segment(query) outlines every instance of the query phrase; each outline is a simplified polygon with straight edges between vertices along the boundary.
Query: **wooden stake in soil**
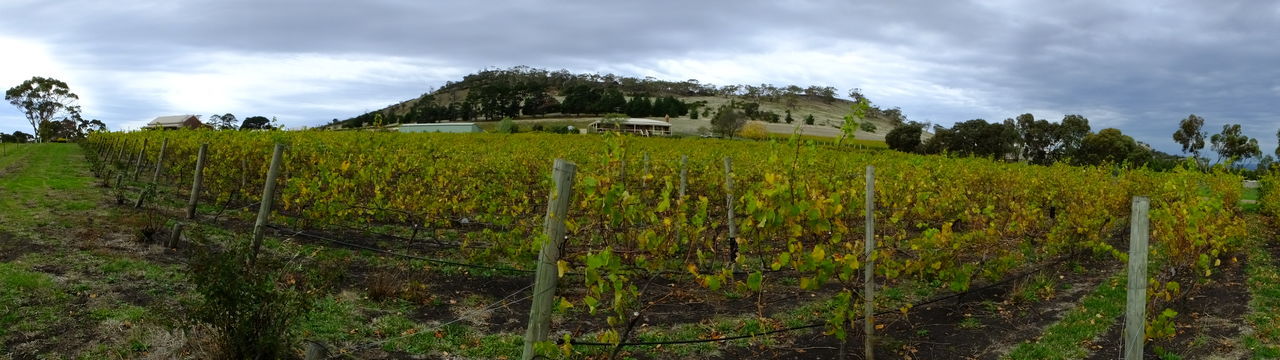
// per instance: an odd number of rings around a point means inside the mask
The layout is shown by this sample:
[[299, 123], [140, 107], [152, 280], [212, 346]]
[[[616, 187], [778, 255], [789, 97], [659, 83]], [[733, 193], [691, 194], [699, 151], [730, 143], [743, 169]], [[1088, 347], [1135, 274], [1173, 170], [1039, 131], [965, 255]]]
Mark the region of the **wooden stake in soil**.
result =
[[163, 139], [159, 154], [157, 158], [155, 170], [153, 176], [152, 183], [158, 184], [159, 178], [162, 172], [163, 168], [163, 161], [165, 153], [167, 149], [167, 139]]
[[256, 261], [256, 257], [261, 244], [261, 240], [270, 214], [274, 196], [276, 184], [276, 179], [280, 172], [282, 154], [284, 150], [283, 144], [276, 143], [274, 148], [270, 165], [265, 183], [259, 210], [253, 231], [252, 246], [252, 260]]
[[1149, 233], [1149, 198], [1141, 196], [1135, 196], [1132, 201], [1132, 211], [1130, 220], [1131, 230], [1128, 269], [1127, 298], [1124, 337], [1124, 352], [1126, 360], [1139, 360], [1143, 358], [1145, 335], [1145, 314], [1147, 299], [1146, 289], [1147, 285], [1147, 261]]
[[203, 179], [203, 170], [205, 163], [208, 144], [201, 144], [198, 151], [197, 161], [196, 163], [190, 197], [186, 211], [186, 215], [187, 219], [195, 219], [196, 212]]
[[133, 181], [137, 181], [139, 176], [142, 169], [143, 158], [147, 144], [147, 139], [144, 139], [141, 147], [139, 150], [135, 163], [135, 169], [133, 177]]
[[680, 166], [680, 172], [679, 195], [682, 199], [686, 194], [687, 182], [687, 165], [688, 155], [682, 155]]
[[875, 285], [874, 280], [874, 252], [875, 248], [874, 227], [875, 218], [874, 213], [874, 166], [867, 166], [866, 170], [865, 211], [865, 245], [864, 294], [865, 305], [864, 310], [864, 337], [865, 359], [870, 360], [874, 358], [873, 338], [874, 332], [874, 315], [875, 311], [874, 304]]
[[172, 248], [176, 247], [179, 242], [180, 238], [184, 225], [179, 222], [174, 222], [176, 223], [172, 226], [171, 235], [167, 244], [166, 243], [166, 247]]
[[554, 162], [553, 177], [555, 189], [548, 200], [548, 208], [544, 226], [546, 241], [541, 249], [537, 266], [533, 297], [528, 326], [524, 339], [522, 360], [532, 360], [535, 354], [534, 343], [546, 341], [550, 328], [550, 318], [555, 296], [554, 292], [558, 279], [558, 269], [557, 265], [560, 255], [560, 249], [565, 237], [565, 218], [572, 193], [572, 187], [576, 170], [576, 164], [557, 158]]
[[304, 360], [321, 360], [327, 358], [326, 349], [325, 345], [315, 341], [307, 341], [306, 351], [305, 353]]
[[737, 231], [734, 221], [734, 202], [732, 172], [732, 162], [730, 157], [723, 158], [724, 166], [727, 216], [726, 221], [728, 229], [729, 260], [731, 271], [736, 272], [737, 268], [736, 260], [738, 247], [736, 239]]

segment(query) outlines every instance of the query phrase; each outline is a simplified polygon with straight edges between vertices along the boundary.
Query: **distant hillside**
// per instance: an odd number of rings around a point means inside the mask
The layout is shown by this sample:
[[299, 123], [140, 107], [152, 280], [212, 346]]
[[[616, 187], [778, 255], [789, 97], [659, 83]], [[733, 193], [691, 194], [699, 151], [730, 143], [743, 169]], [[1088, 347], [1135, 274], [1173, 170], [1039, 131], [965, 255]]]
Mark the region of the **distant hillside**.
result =
[[[332, 124], [346, 128], [368, 126], [379, 122], [383, 124], [452, 121], [495, 121], [506, 117], [533, 122], [587, 123], [606, 113], [624, 113], [632, 117], [671, 118], [676, 132], [695, 133], [700, 128], [709, 127], [709, 119], [723, 106], [729, 106], [764, 124], [770, 132], [789, 133], [798, 126], [805, 135], [836, 137], [840, 134], [839, 128], [854, 102], [836, 97], [837, 91], [834, 87], [811, 86], [737, 85], [719, 86], [701, 83], [697, 80], [670, 81], [647, 78], [622, 77], [610, 74], [572, 74], [565, 70], [551, 71], [526, 67], [488, 70], [465, 76], [461, 81], [448, 83], [439, 89], [409, 100]], [[859, 132], [858, 138], [882, 140], [885, 133], [906, 121], [898, 108], [885, 109], [873, 104], [868, 119], [877, 129], [873, 132]], [[805, 118], [812, 115], [814, 125], [805, 125]], [[793, 121], [790, 125], [785, 122], [788, 110]], [[862, 97], [855, 89], [849, 94], [853, 97]]]

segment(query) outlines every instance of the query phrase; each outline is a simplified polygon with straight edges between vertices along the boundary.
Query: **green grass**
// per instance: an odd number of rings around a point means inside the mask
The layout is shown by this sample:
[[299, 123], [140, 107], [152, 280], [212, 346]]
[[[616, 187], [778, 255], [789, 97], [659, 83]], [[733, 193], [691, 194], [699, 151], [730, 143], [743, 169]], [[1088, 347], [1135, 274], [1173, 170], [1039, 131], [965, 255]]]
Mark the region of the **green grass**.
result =
[[1090, 352], [1087, 344], [1104, 333], [1115, 323], [1117, 318], [1124, 310], [1126, 291], [1125, 272], [1120, 272], [1102, 283], [1081, 301], [1080, 305], [1073, 309], [1057, 322], [1047, 328], [1040, 338], [1020, 344], [1005, 357], [1011, 359], [1076, 359], [1086, 357]]
[[1255, 234], [1243, 248], [1247, 252], [1248, 260], [1246, 270], [1247, 284], [1252, 295], [1249, 305], [1251, 311], [1246, 317], [1249, 328], [1243, 335], [1243, 343], [1252, 353], [1253, 359], [1273, 359], [1280, 358], [1280, 268], [1270, 254], [1264, 244], [1268, 242], [1280, 241], [1273, 236], [1273, 232], [1256, 228], [1268, 226], [1261, 217], [1253, 217], [1250, 221], [1255, 230], [1250, 233]]
[[[0, 315], [0, 338], [6, 337], [9, 331], [38, 331], [48, 328], [53, 320], [57, 319], [61, 313], [60, 308], [50, 304], [66, 299], [65, 294], [60, 291], [54, 281], [46, 274], [30, 271], [15, 263], [0, 263], [0, 309], [5, 310]], [[4, 345], [0, 345], [1, 351]]]
[[1260, 208], [1260, 204], [1256, 201], [1260, 201], [1260, 189], [1256, 188], [1245, 188], [1242, 192], [1241, 200], [1251, 200], [1255, 202], [1251, 203], [1246, 203], [1240, 205], [1243, 211], [1250, 212], [1257, 212]]

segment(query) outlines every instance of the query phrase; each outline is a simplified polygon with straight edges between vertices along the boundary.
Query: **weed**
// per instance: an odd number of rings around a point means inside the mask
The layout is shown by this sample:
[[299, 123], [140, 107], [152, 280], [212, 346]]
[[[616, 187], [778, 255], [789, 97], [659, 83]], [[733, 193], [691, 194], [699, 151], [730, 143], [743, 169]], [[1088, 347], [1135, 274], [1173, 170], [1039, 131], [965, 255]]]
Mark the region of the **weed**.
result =
[[[198, 247], [190, 265], [193, 281], [203, 300], [198, 302], [193, 312], [197, 320], [208, 324], [220, 332], [219, 339], [226, 358], [249, 358], [262, 359], [288, 357], [293, 339], [290, 328], [310, 306], [311, 300], [306, 293], [281, 283], [285, 265], [264, 257], [255, 262], [250, 261], [251, 252], [246, 245], [235, 245], [220, 252], [203, 245]], [[237, 241], [232, 244], [246, 244], [248, 241]]]

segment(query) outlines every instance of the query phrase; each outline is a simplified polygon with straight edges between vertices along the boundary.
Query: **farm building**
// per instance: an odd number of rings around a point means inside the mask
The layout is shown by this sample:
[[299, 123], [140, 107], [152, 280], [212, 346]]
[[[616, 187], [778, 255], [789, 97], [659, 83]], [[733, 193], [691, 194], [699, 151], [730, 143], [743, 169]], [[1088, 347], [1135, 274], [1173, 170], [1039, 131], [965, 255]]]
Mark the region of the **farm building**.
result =
[[413, 124], [401, 124], [394, 129], [399, 132], [409, 133], [428, 132], [455, 133], [479, 133], [483, 131], [478, 126], [473, 123], [417, 123]]
[[594, 132], [603, 132], [614, 131], [628, 133], [632, 133], [649, 136], [663, 136], [671, 134], [671, 124], [663, 121], [637, 118], [631, 118], [623, 120], [606, 122], [602, 120], [590, 123], [590, 129]]
[[170, 116], [161, 116], [156, 118], [143, 127], [146, 129], [162, 129], [166, 130], [187, 129], [195, 129], [207, 126], [199, 120], [198, 115], [174, 115]]

